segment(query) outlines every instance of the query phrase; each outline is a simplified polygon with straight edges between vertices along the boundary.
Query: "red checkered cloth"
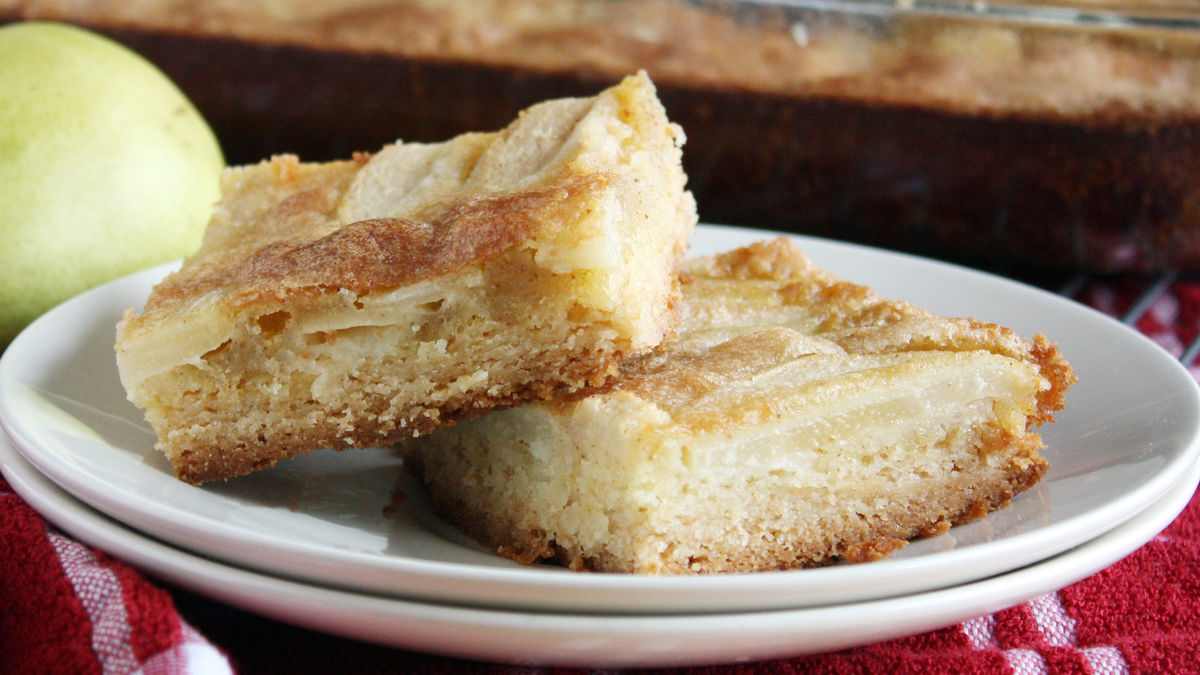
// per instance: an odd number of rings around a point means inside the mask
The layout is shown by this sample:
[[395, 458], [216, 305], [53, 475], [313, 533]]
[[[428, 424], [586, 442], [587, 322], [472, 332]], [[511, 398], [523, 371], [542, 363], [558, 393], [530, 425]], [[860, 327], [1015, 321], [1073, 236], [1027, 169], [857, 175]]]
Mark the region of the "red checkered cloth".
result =
[[59, 533], [51, 527], [0, 478], [0, 671], [23, 673], [141, 673], [145, 675], [184, 675], [232, 672], [227, 658], [180, 617], [170, 596], [128, 566]]
[[[0, 480], [0, 670], [20, 672], [188, 674], [231, 672], [231, 664], [246, 664], [247, 672], [326, 672], [341, 666], [363, 671], [368, 665], [395, 670], [450, 672], [526, 673], [526, 668], [467, 663], [383, 649], [333, 637], [322, 637], [226, 608], [210, 626], [212, 634], [230, 638], [230, 647], [218, 647], [196, 632], [180, 614], [170, 594], [124, 564], [57, 533]], [[673, 671], [704, 675], [787, 673], [998, 673], [1033, 674], [1200, 673], [1200, 502], [1195, 498], [1173, 524], [1132, 555], [1090, 578], [1006, 610], [932, 632], [838, 652], [770, 662]], [[1200, 283], [1175, 283], [1135, 322], [1138, 328], [1177, 356], [1200, 330]], [[1105, 312], [1122, 316], [1142, 289], [1135, 283], [1090, 284], [1077, 297]], [[224, 629], [230, 617], [241, 618], [238, 628]], [[195, 610], [198, 601], [189, 595], [186, 606]]]

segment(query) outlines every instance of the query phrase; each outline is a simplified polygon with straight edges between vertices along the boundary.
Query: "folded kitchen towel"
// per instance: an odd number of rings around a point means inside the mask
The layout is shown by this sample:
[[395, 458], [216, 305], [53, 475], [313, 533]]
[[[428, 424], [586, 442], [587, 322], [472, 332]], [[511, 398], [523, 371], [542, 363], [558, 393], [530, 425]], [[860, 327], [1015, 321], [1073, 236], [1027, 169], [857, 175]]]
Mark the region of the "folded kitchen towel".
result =
[[986, 673], [1039, 674], [1200, 673], [1200, 499], [1195, 497], [1173, 524], [1127, 558], [1101, 572], [1065, 588], [1002, 611], [930, 633], [840, 652], [780, 662], [775, 672], [816, 673]]
[[187, 675], [232, 672], [227, 658], [180, 617], [169, 594], [151, 583], [132, 568], [99, 551], [95, 551], [55, 531], [0, 478], [0, 671], [19, 673], [141, 673], [145, 675]]

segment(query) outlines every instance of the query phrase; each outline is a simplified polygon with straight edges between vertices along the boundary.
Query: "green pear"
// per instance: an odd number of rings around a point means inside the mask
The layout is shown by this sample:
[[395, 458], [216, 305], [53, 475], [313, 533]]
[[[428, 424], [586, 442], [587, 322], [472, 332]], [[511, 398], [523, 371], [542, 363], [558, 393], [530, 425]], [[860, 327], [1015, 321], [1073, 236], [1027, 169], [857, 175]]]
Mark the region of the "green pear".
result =
[[219, 176], [225, 162], [213, 132], [184, 94], [157, 67], [118, 43], [77, 27], [45, 22], [26, 22], [0, 27], [0, 350], [30, 321], [55, 305], [87, 289], [126, 274], [195, 251], [219, 194]]

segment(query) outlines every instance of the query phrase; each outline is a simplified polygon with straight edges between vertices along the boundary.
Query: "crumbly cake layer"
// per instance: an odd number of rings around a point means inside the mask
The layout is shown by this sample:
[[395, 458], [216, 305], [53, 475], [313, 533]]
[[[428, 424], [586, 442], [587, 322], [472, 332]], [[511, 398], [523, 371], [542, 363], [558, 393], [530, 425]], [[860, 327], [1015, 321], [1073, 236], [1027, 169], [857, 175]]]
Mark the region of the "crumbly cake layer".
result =
[[1054, 346], [1041, 335], [1028, 343], [1006, 328], [973, 320], [944, 318], [838, 280], [816, 268], [785, 239], [687, 263], [684, 270], [683, 319], [676, 338], [655, 353], [630, 362], [604, 387], [492, 413], [405, 443], [407, 457], [426, 482], [442, 514], [500, 553], [527, 563], [550, 558], [576, 569], [657, 574], [732, 572], [790, 568], [878, 558], [916, 536], [933, 533], [996, 508], [1037, 482], [1048, 467], [1034, 426], [1051, 421], [1075, 375]]
[[305, 164], [290, 156], [226, 171], [223, 194], [200, 250], [153, 290], [142, 313], [128, 315], [118, 327], [117, 355], [123, 386], [151, 423], [179, 478], [196, 483], [239, 475], [313, 448], [382, 445], [488, 409], [602, 382], [623, 359], [656, 347], [675, 324], [676, 270], [697, 216], [680, 163], [683, 131], [669, 122], [648, 78], [640, 73], [590, 99], [562, 99], [533, 106], [502, 132], [465, 134], [442, 144], [397, 143], [341, 163]]

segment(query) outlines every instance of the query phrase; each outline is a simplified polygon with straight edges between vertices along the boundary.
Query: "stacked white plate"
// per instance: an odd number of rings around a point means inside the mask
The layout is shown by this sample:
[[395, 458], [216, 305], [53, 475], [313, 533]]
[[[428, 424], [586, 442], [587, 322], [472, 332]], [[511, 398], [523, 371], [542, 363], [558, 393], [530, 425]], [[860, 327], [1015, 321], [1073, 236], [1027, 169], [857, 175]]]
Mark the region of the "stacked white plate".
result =
[[[1120, 323], [1057, 295], [975, 271], [895, 253], [795, 236], [815, 262], [848, 279], [946, 315], [970, 316], [1012, 327], [1026, 336], [1042, 331], [1056, 341], [1080, 377], [1058, 422], [1043, 429], [1052, 469], [1041, 483], [1014, 499], [1010, 506], [937, 537], [919, 540], [881, 562], [785, 572], [668, 578], [573, 573], [551, 567], [522, 567], [493, 555], [439, 520], [395, 453], [387, 449], [314, 453], [224, 484], [196, 487], [174, 480], [139, 412], [124, 397], [113, 359], [114, 326], [125, 309], [138, 307], [169, 266], [147, 270], [83, 294], [46, 314], [16, 339], [0, 360], [0, 467], [14, 489], [55, 524], [81, 540], [121, 557], [154, 575], [228, 603], [298, 625], [393, 646], [481, 660], [602, 667], [684, 665], [768, 658], [842, 648], [928, 630], [1001, 609], [1086, 577], [1127, 555], [1159, 532], [1185, 507], [1200, 480], [1200, 391], [1193, 377], [1164, 350]], [[701, 225], [693, 242], [693, 253], [711, 253], [776, 235], [760, 231]]]

